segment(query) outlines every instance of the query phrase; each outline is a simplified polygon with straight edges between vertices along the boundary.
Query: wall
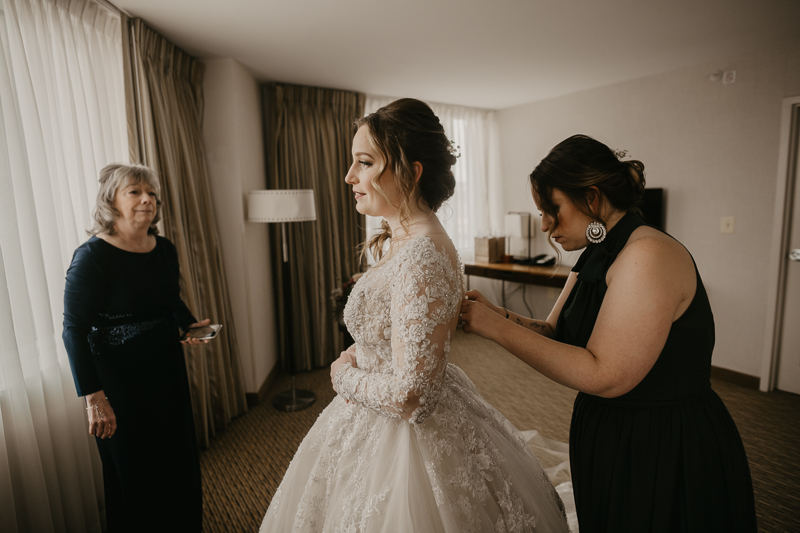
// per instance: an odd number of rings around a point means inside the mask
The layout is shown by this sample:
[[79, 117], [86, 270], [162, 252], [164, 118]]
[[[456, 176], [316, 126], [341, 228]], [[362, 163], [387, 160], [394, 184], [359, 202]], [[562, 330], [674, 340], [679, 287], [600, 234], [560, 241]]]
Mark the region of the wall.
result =
[[258, 84], [242, 65], [231, 59], [207, 60], [204, 84], [204, 136], [214, 205], [240, 355], [247, 394], [257, 393], [277, 361], [275, 314], [267, 225], [246, 222], [246, 200], [248, 191], [265, 188], [265, 166], [263, 152], [263, 137], [260, 93]]
[[[781, 103], [784, 97], [800, 95], [800, 42], [788, 42], [764, 51], [502, 110], [498, 113], [505, 175], [504, 202], [506, 210], [535, 211], [526, 180], [529, 173], [553, 145], [575, 133], [586, 133], [617, 149], [628, 149], [630, 156], [645, 162], [648, 186], [666, 188], [666, 229], [692, 252], [708, 291], [715, 315], [717, 339], [712, 365], [755, 376], [760, 374], [764, 339], [767, 287], [764, 273], [769, 257], [777, 176]], [[736, 69], [736, 83], [728, 85], [708, 80], [711, 71]], [[735, 216], [735, 234], [720, 234], [720, 217]], [[535, 240], [538, 254], [549, 250], [541, 234]]]

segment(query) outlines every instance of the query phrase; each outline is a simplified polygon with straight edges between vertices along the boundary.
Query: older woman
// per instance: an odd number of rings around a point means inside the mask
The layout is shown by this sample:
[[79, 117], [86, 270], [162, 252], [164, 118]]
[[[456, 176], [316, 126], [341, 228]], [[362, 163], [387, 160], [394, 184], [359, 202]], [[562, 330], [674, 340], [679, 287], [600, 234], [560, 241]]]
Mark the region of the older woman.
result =
[[91, 238], [76, 250], [66, 278], [63, 335], [78, 395], [85, 397], [90, 433], [95, 436], [103, 466], [108, 531], [201, 531], [202, 517], [201, 479], [190, 395], [179, 330], [209, 322], [198, 323], [180, 297], [178, 260], [175, 245], [158, 234], [160, 187], [154, 172], [144, 166], [113, 164], [102, 169]]
[[686, 248], [670, 236], [646, 225], [636, 212], [645, 187], [644, 166], [639, 160], [622, 161], [605, 144], [578, 134], [558, 144], [532, 172], [530, 182], [535, 202], [543, 214], [542, 231], [568, 251], [584, 249], [548, 319], [535, 321], [494, 305], [477, 291], [469, 291], [461, 309], [465, 330], [492, 340], [552, 380], [579, 391], [575, 401], [570, 432], [570, 459], [580, 532], [755, 532], [756, 526], [753, 490], [746, 454], [734, 422], [710, 383], [710, 365], [715, 336], [712, 310], [696, 265]]

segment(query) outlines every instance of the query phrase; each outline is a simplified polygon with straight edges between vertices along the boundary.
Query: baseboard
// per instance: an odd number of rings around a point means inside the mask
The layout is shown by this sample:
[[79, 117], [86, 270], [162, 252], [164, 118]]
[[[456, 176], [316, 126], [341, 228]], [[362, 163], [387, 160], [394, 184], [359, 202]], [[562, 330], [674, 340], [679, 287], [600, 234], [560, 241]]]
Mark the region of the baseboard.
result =
[[263, 400], [276, 377], [278, 372], [279, 363], [276, 363], [260, 387], [257, 393], [246, 393], [246, 400], [248, 408], [251, 408], [257, 405]]
[[759, 377], [746, 374], [723, 368], [712, 366], [711, 369], [711, 377], [723, 381], [743, 386], [747, 388], [759, 390], [760, 383], [760, 379]]

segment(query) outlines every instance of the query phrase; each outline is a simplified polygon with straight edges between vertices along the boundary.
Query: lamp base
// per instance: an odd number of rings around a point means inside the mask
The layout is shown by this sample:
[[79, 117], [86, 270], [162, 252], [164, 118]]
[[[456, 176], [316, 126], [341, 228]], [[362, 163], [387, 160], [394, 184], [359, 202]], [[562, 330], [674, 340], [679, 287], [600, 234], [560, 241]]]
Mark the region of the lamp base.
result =
[[300, 411], [312, 405], [315, 401], [315, 396], [312, 391], [299, 389], [295, 389], [294, 391], [290, 390], [284, 391], [276, 395], [273, 399], [273, 405], [276, 409], [289, 412]]
[[312, 391], [295, 388], [295, 383], [294, 376], [292, 376], [292, 388], [277, 394], [272, 401], [274, 407], [279, 410], [289, 412], [299, 411], [307, 408], [313, 404], [316, 399], [315, 395]]

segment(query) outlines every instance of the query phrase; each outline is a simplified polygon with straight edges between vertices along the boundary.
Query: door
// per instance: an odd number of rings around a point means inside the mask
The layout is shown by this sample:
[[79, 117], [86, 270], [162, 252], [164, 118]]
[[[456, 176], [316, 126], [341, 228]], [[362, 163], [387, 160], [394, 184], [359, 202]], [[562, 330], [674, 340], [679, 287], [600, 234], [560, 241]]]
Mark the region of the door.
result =
[[782, 260], [784, 263], [780, 269], [785, 273], [783, 296], [783, 311], [781, 319], [779, 351], [778, 359], [777, 388], [782, 390], [800, 394], [800, 154], [800, 103], [792, 105], [787, 166], [787, 199], [792, 198], [786, 204], [787, 216]]

